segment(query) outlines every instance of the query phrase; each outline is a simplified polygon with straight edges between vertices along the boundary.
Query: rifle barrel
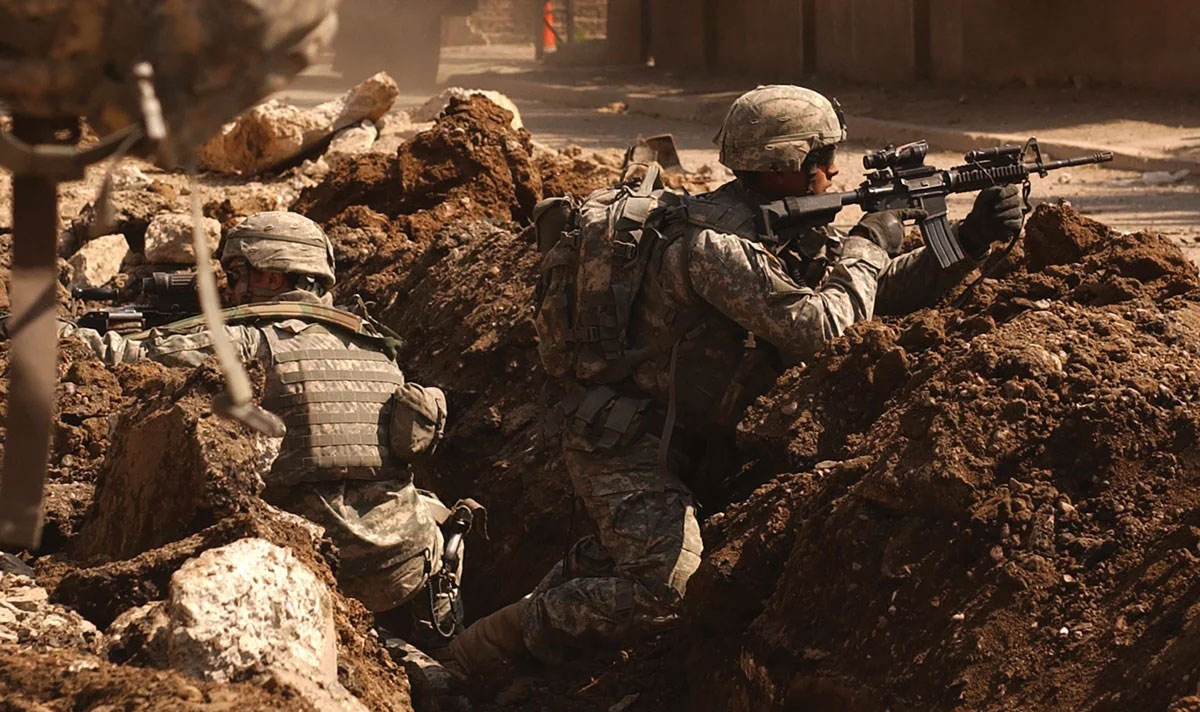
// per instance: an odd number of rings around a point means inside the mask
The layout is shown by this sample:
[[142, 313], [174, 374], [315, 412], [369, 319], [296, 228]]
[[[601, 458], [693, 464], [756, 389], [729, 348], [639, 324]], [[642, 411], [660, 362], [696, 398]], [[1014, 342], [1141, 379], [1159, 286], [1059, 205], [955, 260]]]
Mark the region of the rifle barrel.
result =
[[1036, 164], [1025, 164], [1030, 172], [1037, 172], [1041, 170], [1047, 171], [1070, 167], [1095, 164], [1109, 162], [1114, 159], [1114, 153], [1106, 151], [1095, 153], [1090, 155], [1049, 162], [1040, 165]]

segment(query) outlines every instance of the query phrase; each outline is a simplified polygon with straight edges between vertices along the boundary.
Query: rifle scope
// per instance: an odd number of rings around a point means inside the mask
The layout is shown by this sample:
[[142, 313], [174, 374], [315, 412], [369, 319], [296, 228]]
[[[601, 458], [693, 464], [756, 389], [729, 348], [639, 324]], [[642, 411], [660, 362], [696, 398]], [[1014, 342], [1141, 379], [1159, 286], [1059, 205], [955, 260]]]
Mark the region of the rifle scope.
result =
[[141, 289], [143, 294], [159, 296], [182, 296], [194, 294], [196, 290], [196, 274], [189, 272], [172, 273], [162, 272], [157, 272], [142, 279]]
[[909, 168], [922, 166], [930, 148], [926, 140], [921, 140], [897, 147], [890, 146], [864, 156], [863, 161], [864, 168], [871, 170], [881, 170], [889, 168]]

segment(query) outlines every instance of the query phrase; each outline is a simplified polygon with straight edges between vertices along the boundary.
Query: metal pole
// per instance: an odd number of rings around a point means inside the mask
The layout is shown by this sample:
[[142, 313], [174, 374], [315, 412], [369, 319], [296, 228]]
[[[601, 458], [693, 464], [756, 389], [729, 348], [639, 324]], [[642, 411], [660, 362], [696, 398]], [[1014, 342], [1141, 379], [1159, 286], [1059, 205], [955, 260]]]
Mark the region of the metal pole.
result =
[[[23, 173], [13, 176], [13, 252], [10, 293], [11, 298], [9, 391], [7, 405], [5, 456], [0, 484], [0, 542], [27, 548], [36, 548], [40, 542], [43, 519], [42, 503], [51, 436], [57, 368], [57, 178], [41, 174]], [[18, 116], [14, 118], [14, 136], [33, 144], [49, 140], [47, 122]]]
[[573, 44], [575, 40], [575, 0], [566, 0], [566, 15], [565, 19], [566, 25], [566, 38], [567, 44]]

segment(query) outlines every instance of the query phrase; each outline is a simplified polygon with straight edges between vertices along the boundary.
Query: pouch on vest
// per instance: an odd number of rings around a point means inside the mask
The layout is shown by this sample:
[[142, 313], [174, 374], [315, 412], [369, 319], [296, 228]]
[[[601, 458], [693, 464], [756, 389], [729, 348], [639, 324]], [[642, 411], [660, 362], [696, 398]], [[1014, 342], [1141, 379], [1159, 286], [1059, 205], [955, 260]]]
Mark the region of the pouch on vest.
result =
[[446, 398], [442, 390], [435, 387], [425, 387], [409, 382], [399, 387], [391, 398], [392, 408], [388, 434], [390, 453], [399, 460], [407, 460], [418, 455], [432, 453], [442, 438], [447, 416]]
[[[659, 204], [664, 191], [658, 166], [654, 163], [641, 183], [596, 191], [577, 207], [563, 202], [545, 203], [536, 223], [539, 246], [544, 255], [541, 267], [541, 277], [535, 297], [537, 306], [534, 321], [538, 336], [539, 354], [548, 373], [557, 378], [569, 376], [599, 382], [612, 382], [625, 377], [632, 366], [625, 351], [630, 314], [640, 288], [657, 233], [645, 225], [649, 216]], [[562, 211], [571, 208], [565, 219]]]

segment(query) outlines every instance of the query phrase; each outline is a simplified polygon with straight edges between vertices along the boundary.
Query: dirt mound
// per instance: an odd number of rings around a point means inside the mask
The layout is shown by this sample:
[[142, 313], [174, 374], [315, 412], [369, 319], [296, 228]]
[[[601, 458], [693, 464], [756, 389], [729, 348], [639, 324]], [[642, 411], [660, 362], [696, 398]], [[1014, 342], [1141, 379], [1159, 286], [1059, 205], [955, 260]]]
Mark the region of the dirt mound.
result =
[[524, 594], [560, 555], [568, 526], [569, 488], [555, 453], [542, 451], [537, 439], [537, 402], [543, 376], [538, 363], [533, 330], [528, 314], [539, 255], [518, 233], [516, 222], [527, 220], [534, 201], [541, 196], [542, 182], [530, 158], [529, 136], [508, 126], [508, 114], [486, 100], [456, 101], [436, 125], [401, 148], [397, 157], [363, 156], [348, 161], [319, 186], [304, 193], [294, 207], [323, 222], [333, 242], [340, 271], [334, 297], [346, 303], [356, 294], [372, 306], [373, 313], [405, 340], [400, 362], [411, 378], [446, 389], [452, 416], [446, 443], [416, 477], [447, 500], [473, 495], [489, 506], [491, 541], [472, 540], [470, 570], [464, 579], [470, 616], [481, 615]]
[[81, 709], [117, 709], [142, 711], [183, 712], [302, 711], [315, 709], [288, 688], [267, 689], [244, 683], [212, 683], [198, 681], [176, 672], [110, 664], [98, 658], [70, 651], [33, 652], [10, 645], [0, 645], [0, 708], [8, 710]]
[[511, 114], [482, 97], [471, 97], [465, 100], [454, 99], [434, 126], [401, 146], [396, 156], [365, 155], [351, 158], [332, 172], [321, 184], [303, 192], [292, 208], [320, 222], [328, 221], [350, 206], [365, 205], [390, 217], [432, 210], [437, 217], [474, 216], [506, 221], [527, 219], [542, 193], [541, 179], [532, 162], [532, 146], [528, 132], [510, 128]]
[[[265, 539], [292, 552], [325, 583], [334, 586], [332, 567], [336, 565], [336, 556], [329, 540], [315, 538], [311, 526], [300, 518], [252, 500], [247, 512], [228, 517], [190, 537], [144, 552], [132, 558], [80, 569], [66, 562], [41, 559], [39, 582], [52, 590], [51, 601], [73, 608], [102, 629], [109, 626], [120, 614], [132, 608], [165, 599], [171, 576], [184, 562], [208, 550], [248, 537]], [[372, 710], [403, 712], [410, 709], [408, 680], [402, 669], [394, 663], [371, 630], [374, 618], [361, 604], [334, 591], [334, 617], [338, 640], [339, 682]], [[109, 652], [113, 663], [137, 659], [138, 651], [119, 644]]]
[[[214, 413], [211, 399], [224, 389], [224, 380], [212, 361], [180, 379], [150, 381], [152, 389], [132, 395], [137, 405], [122, 413], [114, 428], [115, 436], [107, 454], [93, 504], [81, 528], [73, 553], [82, 558], [97, 556], [124, 558], [187, 536], [226, 517], [248, 510], [262, 485], [263, 446], [261, 439], [241, 426]], [[262, 369], [254, 369], [261, 381]]]
[[1200, 432], [1194, 404], [1200, 400], [1200, 279], [1176, 247], [1154, 234], [1117, 235], [1062, 206], [1042, 206], [1031, 220], [1025, 254], [1002, 279], [986, 282], [963, 310], [933, 308], [896, 321], [860, 324], [804, 369], [794, 370], [751, 409], [741, 426], [741, 443], [756, 459], [746, 476], [769, 484], [705, 525], [709, 552], [689, 591], [689, 640], [703, 639], [688, 661], [697, 709], [921, 709], [956, 705], [976, 709], [1160, 709], [1195, 690], [1188, 678], [1197, 649], [1188, 612], [1199, 580], [1194, 571], [1200, 521]]
[[[90, 502], [92, 484], [99, 475], [111, 442], [111, 434], [128, 397], [157, 391], [185, 376], [153, 363], [140, 363], [109, 369], [83, 344], [73, 339], [64, 339], [59, 343], [58, 374], [55, 408], [56, 413], [49, 464], [45, 539], [41, 552], [55, 552], [76, 530], [84, 507]], [[8, 382], [7, 374], [9, 341], [0, 342], [0, 372], [6, 376], [0, 380], [0, 414], [6, 413]], [[0, 437], [0, 453], [4, 445]]]
[[614, 156], [593, 152], [587, 155], [578, 147], [569, 147], [561, 151], [539, 150], [535, 153], [535, 161], [543, 183], [543, 193], [545, 197], [570, 195], [579, 198], [585, 197], [595, 190], [613, 185], [621, 178], [622, 156], [616, 151]]

